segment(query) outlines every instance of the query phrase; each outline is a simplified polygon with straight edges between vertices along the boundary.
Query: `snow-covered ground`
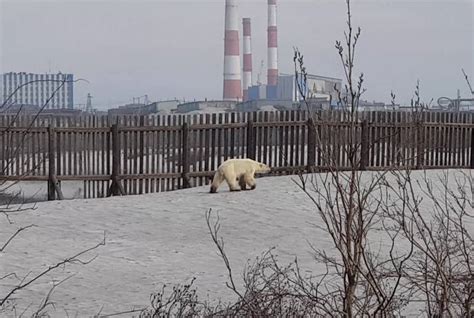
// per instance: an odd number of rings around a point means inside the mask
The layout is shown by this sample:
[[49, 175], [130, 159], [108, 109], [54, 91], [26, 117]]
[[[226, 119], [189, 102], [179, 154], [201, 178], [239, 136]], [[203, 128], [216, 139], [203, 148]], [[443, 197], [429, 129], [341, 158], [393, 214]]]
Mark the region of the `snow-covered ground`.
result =
[[[34, 310], [51, 287], [52, 282], [71, 277], [56, 289], [53, 295], [55, 307], [50, 307], [50, 314], [54, 317], [77, 316], [92, 316], [100, 311], [104, 314], [119, 312], [149, 305], [149, 295], [163, 284], [186, 283], [195, 276], [199, 295], [210, 300], [231, 300], [234, 296], [226, 287], [227, 276], [225, 268], [209, 235], [204, 214], [209, 208], [220, 214], [221, 232], [234, 273], [240, 273], [248, 260], [254, 258], [275, 245], [281, 263], [289, 263], [298, 255], [300, 267], [307, 272], [318, 273], [323, 269], [312, 260], [310, 242], [320, 249], [333, 250], [326, 234], [315, 226], [320, 220], [312, 203], [291, 179], [297, 180], [296, 176], [261, 178], [257, 179], [257, 190], [229, 193], [226, 184], [215, 194], [209, 194], [207, 186], [171, 192], [101, 199], [40, 202], [33, 211], [27, 211], [9, 216], [14, 223], [10, 225], [5, 217], [0, 217], [0, 242], [4, 242], [19, 227], [33, 224], [37, 226], [21, 233], [0, 256], [0, 276], [13, 272], [22, 277], [31, 271], [30, 277], [61, 260], [101, 241], [105, 230], [106, 244], [88, 255], [98, 257], [88, 265], [70, 265], [60, 268], [15, 295], [17, 313], [30, 306], [29, 311]], [[0, 281], [0, 294], [4, 295], [14, 281], [13, 277]], [[430, 171], [433, 176], [441, 171]], [[422, 172], [414, 172], [418, 177]], [[474, 232], [474, 223], [470, 225]]]

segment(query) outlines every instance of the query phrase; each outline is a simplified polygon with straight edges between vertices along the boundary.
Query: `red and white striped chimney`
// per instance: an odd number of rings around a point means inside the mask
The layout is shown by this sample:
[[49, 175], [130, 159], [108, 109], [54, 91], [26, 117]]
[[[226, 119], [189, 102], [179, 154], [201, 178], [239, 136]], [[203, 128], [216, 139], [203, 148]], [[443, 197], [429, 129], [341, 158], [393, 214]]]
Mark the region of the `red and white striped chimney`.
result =
[[243, 100], [246, 101], [248, 100], [248, 89], [252, 84], [252, 58], [251, 35], [251, 18], [244, 18], [243, 21]]
[[239, 23], [237, 5], [237, 0], [226, 0], [225, 17], [225, 26], [224, 71], [224, 79], [223, 100], [242, 100], [241, 72], [239, 44]]
[[276, 0], [268, 0], [268, 28], [267, 32], [268, 46], [268, 60], [267, 83], [270, 86], [276, 86], [278, 81], [278, 54], [277, 31], [277, 9]]

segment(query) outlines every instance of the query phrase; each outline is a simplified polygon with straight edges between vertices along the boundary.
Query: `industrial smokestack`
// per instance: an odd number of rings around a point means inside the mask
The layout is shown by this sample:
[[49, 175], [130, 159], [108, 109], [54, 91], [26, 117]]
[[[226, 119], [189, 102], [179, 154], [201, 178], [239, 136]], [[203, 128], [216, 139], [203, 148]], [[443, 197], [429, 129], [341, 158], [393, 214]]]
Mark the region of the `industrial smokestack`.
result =
[[268, 28], [267, 32], [268, 46], [268, 61], [267, 84], [270, 86], [276, 86], [278, 81], [278, 54], [277, 31], [277, 9], [276, 0], [268, 0]]
[[237, 8], [237, 0], [226, 0], [225, 17], [225, 41], [224, 56], [224, 79], [223, 100], [242, 100], [241, 70], [240, 63], [239, 40], [239, 22]]
[[244, 18], [243, 21], [243, 100], [246, 101], [248, 100], [248, 89], [252, 84], [252, 58], [251, 35], [251, 18]]

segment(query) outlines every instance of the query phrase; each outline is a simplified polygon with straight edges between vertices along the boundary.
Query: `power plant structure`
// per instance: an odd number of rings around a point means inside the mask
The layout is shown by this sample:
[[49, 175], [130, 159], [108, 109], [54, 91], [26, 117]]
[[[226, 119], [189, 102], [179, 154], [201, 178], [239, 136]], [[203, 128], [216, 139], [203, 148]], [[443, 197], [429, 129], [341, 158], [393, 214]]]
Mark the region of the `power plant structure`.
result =
[[237, 6], [237, 0], [226, 0], [225, 15], [225, 22], [224, 67], [224, 77], [223, 100], [235, 100], [237, 101], [242, 100], [242, 93], [240, 57], [239, 38], [239, 22]]
[[251, 34], [251, 18], [245, 18], [241, 21], [243, 21], [243, 101], [248, 101], [248, 89], [252, 84], [252, 57]]
[[[226, 0], [225, 13], [224, 65], [223, 99], [233, 101], [246, 101], [248, 98], [248, 89], [252, 84], [252, 55], [251, 32], [251, 18], [246, 18], [242, 19], [243, 31], [243, 76], [241, 75], [239, 37], [238, 14], [237, 0]], [[267, 78], [266, 95], [268, 99], [276, 98], [277, 94], [278, 75], [278, 47], [277, 24], [277, 5], [276, 0], [268, 0], [267, 56]]]
[[267, 79], [267, 96], [272, 97], [276, 97], [276, 92], [278, 81], [278, 52], [277, 29], [277, 11], [276, 0], [268, 0], [268, 28], [267, 32], [268, 56]]
[[[304, 86], [304, 93], [306, 98], [310, 98], [315, 101], [324, 101], [324, 107], [333, 106], [338, 96], [337, 92], [342, 88], [342, 79], [308, 74], [306, 83], [298, 83], [302, 79], [294, 75], [279, 73], [278, 52], [278, 31], [277, 0], [267, 0], [267, 40], [266, 83], [260, 83], [260, 74], [264, 78], [263, 63], [258, 78], [257, 83], [253, 83], [252, 73], [253, 69], [252, 62], [253, 47], [252, 40], [252, 20], [248, 17], [241, 19], [243, 32], [242, 43], [242, 52], [239, 46], [239, 27], [238, 0], [225, 0], [225, 24], [223, 101], [219, 104], [202, 103], [197, 106], [191, 103], [180, 108], [184, 111], [190, 109], [202, 111], [205, 107], [215, 109], [234, 109], [234, 106], [229, 106], [229, 101], [238, 109], [253, 109], [260, 106], [275, 105], [290, 108], [301, 102], [302, 98], [297, 85]], [[241, 60], [243, 65], [241, 70]]]

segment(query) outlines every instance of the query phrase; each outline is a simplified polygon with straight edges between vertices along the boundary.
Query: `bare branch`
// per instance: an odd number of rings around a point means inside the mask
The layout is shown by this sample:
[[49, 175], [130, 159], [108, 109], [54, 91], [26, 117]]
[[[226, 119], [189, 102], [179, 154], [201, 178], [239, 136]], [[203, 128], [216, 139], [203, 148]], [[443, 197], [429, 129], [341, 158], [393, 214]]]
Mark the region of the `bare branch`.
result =
[[0, 306], [3, 306], [8, 299], [14, 294], [19, 291], [25, 288], [39, 279], [45, 275], [58, 268], [66, 264], [83, 263], [79, 258], [80, 257], [100, 247], [105, 245], [105, 232], [104, 237], [101, 242], [93, 246], [63, 260], [59, 262], [54, 265], [50, 266], [34, 277], [30, 279], [26, 279], [28, 274], [21, 283], [9, 291], [4, 297], [0, 299]]
[[9, 238], [0, 249], [0, 252], [3, 252], [5, 249], [11, 242], [15, 237], [23, 231], [33, 227], [35, 227], [36, 226], [32, 224], [25, 227], [21, 227], [13, 234], [9, 237]]

